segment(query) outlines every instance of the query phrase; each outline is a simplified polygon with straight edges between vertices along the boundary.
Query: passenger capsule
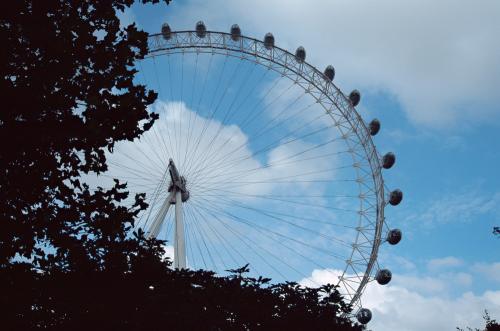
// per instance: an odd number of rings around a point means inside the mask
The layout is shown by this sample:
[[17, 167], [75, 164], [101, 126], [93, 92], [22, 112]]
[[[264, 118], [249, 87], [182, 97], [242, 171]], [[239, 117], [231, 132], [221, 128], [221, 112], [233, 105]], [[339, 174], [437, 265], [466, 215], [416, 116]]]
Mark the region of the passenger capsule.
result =
[[386, 269], [380, 269], [376, 274], [375, 278], [380, 285], [384, 285], [388, 284], [391, 280], [392, 278], [392, 274], [390, 270]]
[[394, 153], [390, 152], [389, 152], [383, 156], [382, 161], [382, 165], [384, 169], [389, 169], [394, 165], [396, 158]]
[[332, 65], [328, 65], [324, 71], [324, 73], [325, 77], [331, 81], [334, 79], [335, 74], [335, 70], [333, 66]]
[[402, 238], [402, 234], [401, 230], [397, 229], [393, 229], [388, 232], [387, 237], [386, 239], [389, 244], [394, 245], [398, 244], [401, 240]]
[[369, 123], [369, 127], [370, 133], [373, 137], [374, 136], [379, 132], [381, 125], [379, 120], [378, 119], [374, 119]]
[[169, 40], [171, 37], [171, 30], [170, 26], [166, 23], [165, 22], [162, 26], [161, 31], [162, 35], [165, 40]]
[[306, 52], [304, 48], [305, 47], [299, 46], [301, 47], [298, 47], [295, 53], [295, 57], [297, 61], [301, 63], [305, 61], [306, 56]]
[[273, 34], [271, 33], [267, 33], [264, 38], [264, 45], [266, 48], [270, 50], [271, 49], [274, 47], [275, 40]]
[[349, 95], [349, 99], [353, 107], [355, 107], [359, 104], [361, 97], [360, 92], [357, 90], [353, 90]]
[[370, 310], [366, 308], [362, 308], [357, 312], [356, 317], [359, 323], [363, 324], [367, 324], [371, 319], [372, 318], [372, 314]]
[[196, 23], [196, 35], [200, 38], [204, 38], [206, 35], [206, 27], [203, 21], [200, 21]]
[[401, 190], [397, 189], [390, 193], [389, 202], [391, 205], [395, 206], [399, 204], [402, 201], [403, 197], [403, 193]]
[[231, 27], [230, 34], [231, 32], [231, 39], [234, 41], [238, 41], [240, 39], [241, 35], [241, 31], [240, 27], [236, 24], [233, 24]]

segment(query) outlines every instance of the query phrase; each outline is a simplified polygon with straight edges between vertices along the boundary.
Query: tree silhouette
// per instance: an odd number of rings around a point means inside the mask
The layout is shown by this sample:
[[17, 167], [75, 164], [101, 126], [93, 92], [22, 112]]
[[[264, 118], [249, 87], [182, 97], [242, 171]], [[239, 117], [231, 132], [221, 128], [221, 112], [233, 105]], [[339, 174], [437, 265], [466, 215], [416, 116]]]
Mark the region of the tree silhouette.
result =
[[[483, 317], [486, 325], [485, 324], [485, 328], [483, 331], [495, 331], [500, 331], [500, 324], [498, 324], [496, 320], [492, 319], [487, 311], [485, 311], [485, 313]], [[457, 327], [456, 329], [459, 331], [465, 331], [465, 330], [469, 331], [481, 331], [483, 330], [481, 330], [477, 328], [473, 329], [469, 327], [468, 327], [464, 330], [464, 329]]]
[[131, 271], [126, 273], [92, 272], [87, 274], [72, 272], [54, 272], [50, 276], [18, 272], [14, 281], [12, 273], [0, 276], [3, 285], [2, 298], [10, 297], [9, 304], [2, 302], [2, 310], [5, 314], [2, 323], [16, 330], [40, 328], [70, 330], [108, 329], [131, 330], [139, 329], [156, 330], [162, 328], [185, 330], [251, 330], [258, 329], [281, 330], [362, 330], [361, 325], [354, 325], [347, 318], [339, 317], [341, 313], [349, 311], [334, 286], [324, 286], [318, 289], [303, 288], [294, 283], [268, 285], [266, 279], [247, 278], [242, 274], [235, 274], [231, 277], [215, 277], [213, 273], [205, 271], [176, 271], [166, 268], [166, 264], [149, 255], [152, 250], [143, 246], [131, 265]]
[[0, 118], [0, 138], [3, 142], [0, 160], [2, 164], [0, 206], [2, 229], [0, 233], [0, 266], [6, 266], [13, 257], [28, 259], [38, 268], [51, 268], [55, 264], [66, 269], [94, 269], [106, 264], [122, 263], [117, 256], [107, 250], [123, 241], [135, 215], [144, 207], [143, 196], [136, 196], [136, 204], [129, 209], [114, 206], [127, 197], [124, 184], [116, 181], [112, 190], [93, 192], [79, 180], [81, 174], [90, 172], [100, 174], [106, 170], [105, 150], [111, 151], [116, 141], [133, 140], [152, 125], [157, 116], [146, 109], [156, 98], [156, 93], [132, 82], [136, 71], [133, 67], [134, 61], [144, 57], [147, 51], [147, 34], [132, 25], [122, 29], [116, 11], [132, 5], [133, 0], [120, 0], [92, 2], [54, 1], [3, 1], [0, 6], [0, 34], [3, 46], [9, 52], [1, 52], [1, 92], [6, 96]]
[[[101, 174], [107, 170], [105, 152], [112, 152], [115, 142], [135, 139], [152, 126], [158, 115], [147, 110], [157, 97], [156, 93], [134, 82], [134, 62], [147, 54], [147, 34], [133, 25], [122, 28], [116, 12], [131, 6], [134, 0], [80, 1], [55, 0], [39, 1], [0, 1], [0, 35], [4, 49], [0, 54], [0, 89], [5, 97], [0, 117], [1, 163], [0, 192], [0, 304], [2, 330], [46, 329], [57, 330], [134, 329], [298, 329], [362, 330], [361, 326], [342, 316], [350, 311], [334, 286], [327, 285], [316, 289], [304, 288], [295, 283], [270, 284], [268, 279], [246, 277], [248, 266], [232, 271], [232, 277], [218, 277], [209, 271], [171, 270], [170, 261], [161, 259], [164, 253], [161, 240], [146, 239], [142, 230], [131, 233], [136, 215], [147, 207], [144, 194], [137, 195], [131, 208], [121, 205], [128, 196], [126, 184], [115, 178], [113, 188], [92, 190], [82, 179], [81, 174]], [[158, 0], [142, 0], [157, 4]]]

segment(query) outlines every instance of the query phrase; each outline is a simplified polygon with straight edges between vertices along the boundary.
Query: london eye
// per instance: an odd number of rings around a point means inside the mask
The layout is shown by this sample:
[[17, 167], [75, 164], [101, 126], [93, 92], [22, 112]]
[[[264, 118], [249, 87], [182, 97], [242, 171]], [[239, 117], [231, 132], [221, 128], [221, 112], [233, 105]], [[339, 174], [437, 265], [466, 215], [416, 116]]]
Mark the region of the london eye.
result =
[[160, 33], [149, 35], [149, 54], [138, 64], [139, 78], [143, 84], [159, 92], [158, 101], [150, 108], [160, 116], [150, 130], [134, 142], [118, 143], [109, 158], [109, 176], [126, 180], [132, 193], [145, 193], [149, 207], [143, 211], [137, 224], [148, 236], [166, 240], [173, 254], [174, 268], [207, 269], [220, 274], [248, 264], [253, 275], [269, 277], [276, 281], [299, 281], [309, 278], [316, 269], [328, 272], [347, 302], [356, 308], [358, 322], [368, 323], [372, 313], [363, 307], [362, 294], [368, 283], [374, 280], [383, 286], [390, 282], [392, 275], [387, 266], [379, 265], [377, 258], [382, 244], [396, 245], [402, 238], [401, 230], [388, 227], [383, 210], [400, 204], [404, 194], [398, 189], [388, 189], [384, 183], [383, 173], [394, 165], [396, 158], [392, 152], [379, 154], [373, 141], [382, 126], [377, 119], [364, 120], [356, 108], [362, 99], [359, 90], [344, 94], [334, 82], [335, 70], [331, 65], [320, 71], [306, 61], [306, 50], [302, 47], [290, 52], [276, 45], [274, 36], [270, 33], [259, 39], [244, 36], [238, 25], [233, 25], [228, 32], [209, 31], [203, 22], [198, 22], [194, 30], [174, 31], [165, 23]]

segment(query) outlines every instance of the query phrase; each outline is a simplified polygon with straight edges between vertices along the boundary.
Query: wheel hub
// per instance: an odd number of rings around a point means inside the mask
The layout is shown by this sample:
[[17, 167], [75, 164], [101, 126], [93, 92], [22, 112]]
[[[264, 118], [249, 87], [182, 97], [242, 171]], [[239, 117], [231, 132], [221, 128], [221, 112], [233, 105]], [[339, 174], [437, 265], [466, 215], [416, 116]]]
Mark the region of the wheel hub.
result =
[[[181, 192], [181, 198], [182, 202], [186, 202], [190, 196], [189, 192], [186, 187], [187, 182], [184, 176], [180, 176], [175, 164], [172, 159], [169, 159], [169, 163], [168, 167], [171, 179], [168, 190], [168, 192]], [[170, 203], [175, 205], [176, 201], [176, 194], [173, 194]]]

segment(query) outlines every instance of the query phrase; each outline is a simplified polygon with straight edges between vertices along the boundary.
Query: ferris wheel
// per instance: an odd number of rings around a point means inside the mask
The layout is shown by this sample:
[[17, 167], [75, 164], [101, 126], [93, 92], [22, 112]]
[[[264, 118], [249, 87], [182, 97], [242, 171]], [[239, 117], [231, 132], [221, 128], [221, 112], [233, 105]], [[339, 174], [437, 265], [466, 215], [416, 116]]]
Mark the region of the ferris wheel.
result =
[[113, 177], [126, 180], [131, 193], [145, 192], [149, 207], [141, 214], [137, 226], [143, 228], [148, 236], [166, 240], [173, 255], [174, 268], [206, 269], [221, 273], [249, 264], [252, 274], [270, 277], [278, 281], [298, 281], [309, 279], [316, 272], [337, 284], [346, 301], [356, 307], [358, 322], [367, 323], [371, 318], [371, 312], [362, 306], [361, 296], [367, 284], [374, 280], [383, 285], [391, 281], [392, 273], [377, 262], [379, 248], [384, 242], [394, 246], [402, 239], [401, 230], [387, 227], [383, 211], [388, 205], [397, 206], [404, 196], [399, 189], [387, 190], [381, 173], [395, 164], [394, 153], [379, 155], [371, 138], [379, 132], [380, 123], [376, 118], [366, 123], [355, 109], [361, 97], [357, 89], [345, 96], [333, 82], [336, 70], [330, 65], [322, 72], [306, 62], [306, 50], [300, 46], [294, 54], [276, 46], [274, 37], [270, 32], [261, 40], [243, 36], [238, 25], [233, 25], [229, 32], [208, 31], [203, 22], [198, 22], [194, 31], [172, 31], [167, 23], [162, 26], [161, 33], [149, 35], [149, 55], [139, 63], [139, 76], [143, 84], [158, 91], [159, 99], [151, 108], [160, 117], [150, 130], [134, 142], [118, 144], [108, 161]]

